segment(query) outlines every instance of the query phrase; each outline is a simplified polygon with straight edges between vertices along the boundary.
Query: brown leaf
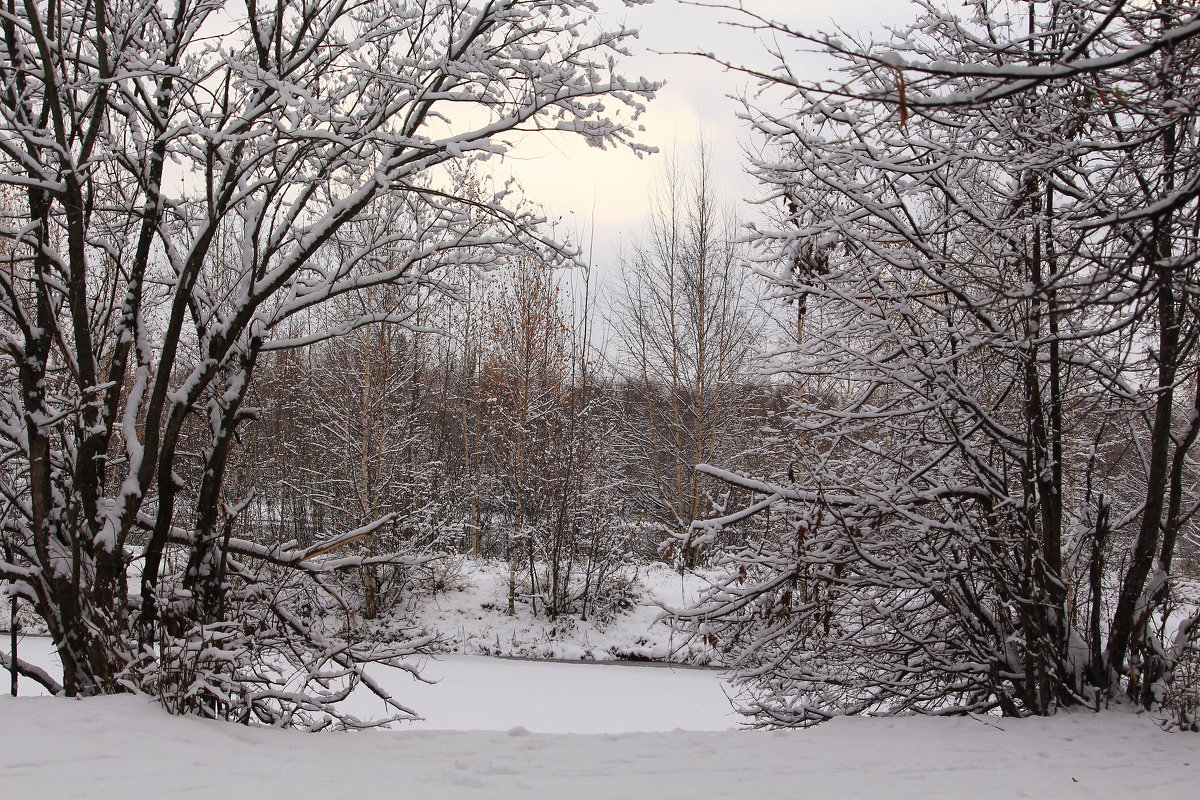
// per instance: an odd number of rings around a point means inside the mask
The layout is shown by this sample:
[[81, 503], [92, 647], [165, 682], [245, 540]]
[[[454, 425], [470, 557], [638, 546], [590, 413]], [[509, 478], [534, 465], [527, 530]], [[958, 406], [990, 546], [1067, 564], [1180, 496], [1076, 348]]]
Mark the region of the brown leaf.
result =
[[902, 70], [897, 69], [894, 83], [898, 92], [900, 123], [901, 128], [906, 127], [908, 116], [908, 112], [906, 94], [906, 85]]

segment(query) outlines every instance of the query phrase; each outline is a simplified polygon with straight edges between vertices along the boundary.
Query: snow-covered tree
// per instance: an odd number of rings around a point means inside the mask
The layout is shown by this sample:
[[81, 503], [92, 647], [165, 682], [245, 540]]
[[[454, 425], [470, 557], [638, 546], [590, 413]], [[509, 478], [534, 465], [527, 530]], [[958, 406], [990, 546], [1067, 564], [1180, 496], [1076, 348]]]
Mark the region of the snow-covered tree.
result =
[[[587, 0], [286, 0], [268, 5], [227, 1], [49, 0], [0, 7], [5, 34], [0, 65], [0, 183], [21, 193], [0, 221], [5, 250], [0, 274], [2, 506], [4, 553], [0, 576], [46, 620], [64, 666], [64, 693], [86, 695], [140, 688], [159, 693], [177, 708], [277, 724], [321, 726], [332, 704], [365, 677], [362, 664], [411, 652], [408, 645], [385, 651], [325, 640], [289, 611], [288, 596], [326, 572], [397, 559], [398, 555], [345, 556], [339, 548], [372, 535], [390, 516], [310, 545], [265, 545], [234, 536], [238, 514], [252, 498], [231, 486], [227, 466], [240, 428], [259, 413], [245, 402], [260, 357], [366, 328], [408, 322], [408, 308], [370, 305], [325, 327], [305, 325], [326, 302], [386, 285], [435, 287], [441, 270], [480, 269], [533, 250], [550, 261], [564, 253], [504, 191], [459, 192], [450, 165], [502, 155], [513, 137], [534, 130], [567, 132], [598, 146], [632, 143], [629, 125], [654, 87], [624, 80], [611, 70], [628, 32], [596, 27]], [[411, 712], [389, 697], [396, 716]]]
[[1147, 707], [1155, 706], [1199, 632], [1195, 612], [1177, 613], [1171, 566], [1177, 541], [1197, 507], [1192, 447], [1197, 434], [1197, 287], [1199, 21], [1192, 3], [1067, 0], [1004, 3], [976, 0], [965, 19], [925, 2], [919, 19], [881, 45], [861, 45], [843, 37], [809, 36], [748, 14], [747, 23], [822, 49], [843, 62], [839, 78], [816, 86], [800, 79], [784, 60], [759, 75], [766, 84], [787, 89], [787, 113], [753, 111], [751, 120], [768, 145], [753, 166], [779, 218], [752, 231], [755, 257], [802, 309], [796, 343], [778, 362], [802, 388], [793, 415], [795, 459], [787, 474], [753, 476], [708, 470], [761, 495], [761, 501], [720, 521], [730, 525], [768, 507], [791, 521], [787, 532], [728, 554], [729, 574], [686, 619], [735, 652], [751, 712], [766, 724], [807, 724], [842, 713], [881, 712], [1047, 714], [1064, 705], [1096, 705], [1127, 693]]

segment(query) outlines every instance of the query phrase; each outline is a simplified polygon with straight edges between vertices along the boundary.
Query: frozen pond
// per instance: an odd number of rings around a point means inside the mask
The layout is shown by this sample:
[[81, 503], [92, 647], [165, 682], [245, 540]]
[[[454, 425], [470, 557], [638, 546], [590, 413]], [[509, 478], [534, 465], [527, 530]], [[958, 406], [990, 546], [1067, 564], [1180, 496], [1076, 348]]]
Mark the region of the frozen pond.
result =
[[[399, 700], [425, 717], [418, 722], [394, 726], [400, 729], [507, 731], [518, 727], [536, 733], [615, 733], [677, 730], [716, 731], [738, 726], [739, 722], [725, 695], [727, 688], [718, 671], [631, 664], [546, 662], [458, 655], [441, 655], [417, 660], [425, 677], [438, 682], [432, 685], [418, 682], [402, 671], [382, 668], [371, 671]], [[48, 637], [25, 637], [19, 645], [19, 655], [57, 674], [59, 667]], [[382, 703], [364, 691], [349, 700], [346, 709], [364, 718], [384, 714]], [[43, 693], [32, 680], [21, 678], [21, 695]]]

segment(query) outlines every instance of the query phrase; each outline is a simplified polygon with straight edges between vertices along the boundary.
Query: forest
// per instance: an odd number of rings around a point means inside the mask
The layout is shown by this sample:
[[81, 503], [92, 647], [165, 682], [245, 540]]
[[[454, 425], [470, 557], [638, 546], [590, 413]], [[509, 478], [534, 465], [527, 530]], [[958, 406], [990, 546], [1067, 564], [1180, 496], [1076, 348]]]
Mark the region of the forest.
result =
[[[441, 564], [463, 558], [504, 565], [507, 615], [585, 619], [609, 609], [630, 565], [660, 563], [704, 581], [696, 601], [664, 610], [679, 639], [720, 654], [749, 725], [800, 728], [851, 715], [1045, 717], [1063, 710], [1144, 709], [1172, 731], [1200, 727], [1200, 472], [1193, 447], [1200, 432], [1200, 21], [1194, 0], [918, 0], [910, 23], [875, 41], [806, 31], [737, 4], [730, 23], [770, 41], [754, 64], [717, 50], [681, 55], [741, 71], [756, 88], [741, 100], [748, 151], [655, 153], [639, 139], [639, 120], [663, 85], [620, 71], [635, 34], [586, 0], [176, 0], [4, 0], [0, 12], [0, 571], [12, 637], [1, 666], [65, 697], [148, 693], [173, 713], [308, 730], [376, 725], [416, 715], [371, 674], [377, 664], [413, 668], [429, 637], [371, 637], [368, 622], [430, 590]], [[652, 212], [604, 265], [496, 167], [523, 135], [562, 136], [645, 155]], [[44, 627], [62, 667], [61, 679], [16, 652], [18, 616]], [[714, 163], [742, 158], [757, 194], [742, 201], [719, 184]], [[391, 716], [366, 722], [341, 709], [352, 691], [374, 692]], [[833, 66], [828, 76], [808, 76], [792, 57], [817, 51]]]

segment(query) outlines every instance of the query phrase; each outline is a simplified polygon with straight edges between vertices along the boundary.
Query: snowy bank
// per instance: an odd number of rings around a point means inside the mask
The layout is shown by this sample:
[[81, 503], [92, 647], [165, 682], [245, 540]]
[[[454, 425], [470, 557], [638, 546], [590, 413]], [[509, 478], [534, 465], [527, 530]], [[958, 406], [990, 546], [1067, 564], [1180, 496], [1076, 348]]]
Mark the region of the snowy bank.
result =
[[[707, 665], [717, 661], [717, 654], [702, 645], [683, 641], [662, 618], [665, 608], [690, 605], [708, 584], [704, 574], [680, 573], [660, 562], [628, 567], [613, 581], [620, 589], [608, 593], [606, 608], [584, 620], [568, 614], [549, 620], [540, 608], [536, 611], [524, 594], [516, 605], [514, 616], [507, 615], [508, 563], [463, 557], [447, 558], [445, 584], [438, 592], [413, 595], [407, 602], [374, 621], [360, 621], [355, 637], [367, 639], [390, 640], [425, 634], [437, 634], [439, 652], [588, 661], [625, 660], [667, 661]], [[328, 631], [335, 634], [342, 622], [339, 616], [326, 621]]]

